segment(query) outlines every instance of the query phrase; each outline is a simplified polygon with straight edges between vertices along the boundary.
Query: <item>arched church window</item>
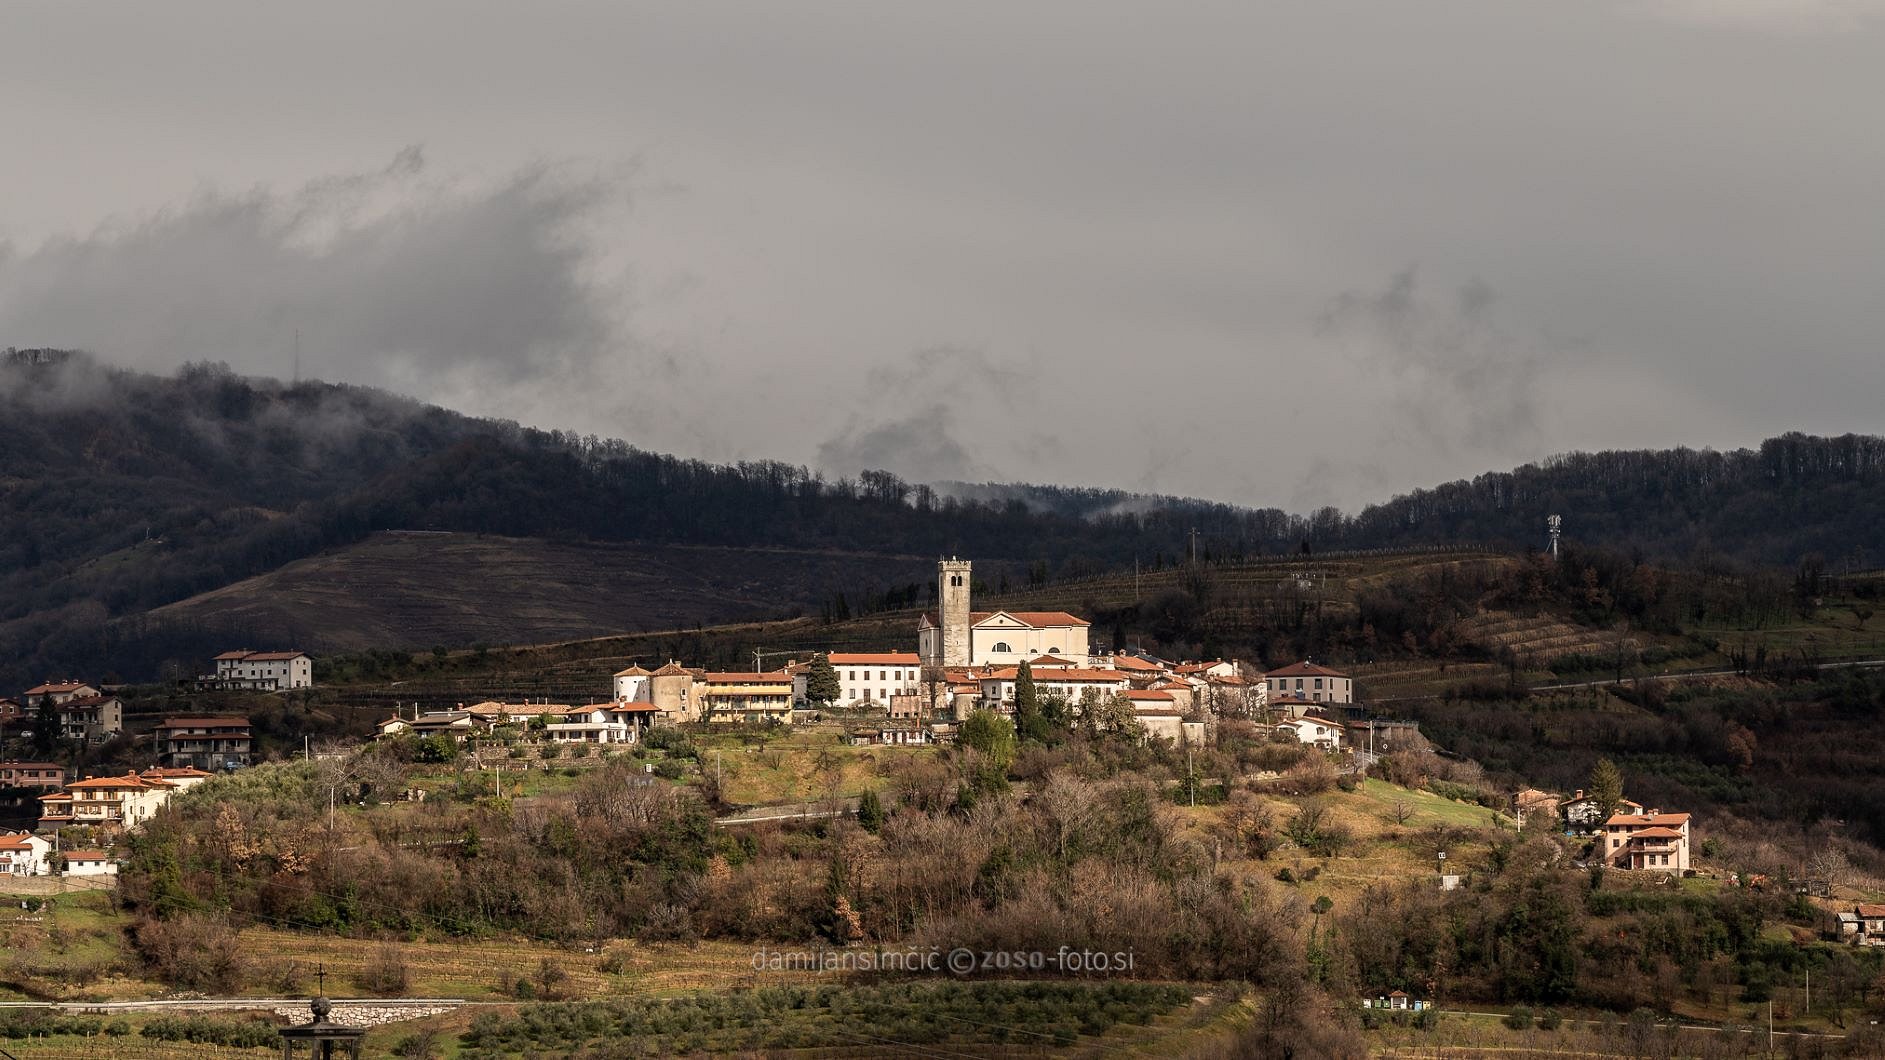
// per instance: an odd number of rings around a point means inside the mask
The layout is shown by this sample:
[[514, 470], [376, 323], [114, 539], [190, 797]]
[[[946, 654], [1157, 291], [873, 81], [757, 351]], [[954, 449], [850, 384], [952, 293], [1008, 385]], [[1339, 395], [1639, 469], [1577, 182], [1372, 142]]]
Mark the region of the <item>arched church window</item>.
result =
[[1011, 653], [1011, 648], [1007, 642], [998, 642], [992, 646], [992, 651], [996, 653]]
[[1048, 649], [1048, 655], [1058, 655], [1061, 653], [1062, 649], [1058, 647], [1052, 647]]

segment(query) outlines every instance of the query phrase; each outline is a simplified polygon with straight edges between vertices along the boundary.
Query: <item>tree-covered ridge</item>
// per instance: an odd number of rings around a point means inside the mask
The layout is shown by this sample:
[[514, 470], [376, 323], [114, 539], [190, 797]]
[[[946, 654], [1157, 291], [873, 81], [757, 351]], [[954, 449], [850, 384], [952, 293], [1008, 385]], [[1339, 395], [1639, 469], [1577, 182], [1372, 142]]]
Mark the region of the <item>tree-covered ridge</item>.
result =
[[804, 467], [766, 460], [723, 465], [647, 452], [629, 443], [464, 416], [365, 388], [240, 378], [218, 366], [191, 366], [168, 378], [112, 370], [79, 358], [0, 368], [0, 606], [0, 681], [95, 667], [103, 650], [129, 675], [163, 654], [148, 644], [165, 640], [172, 655], [232, 634], [113, 622], [390, 529], [429, 529], [568, 539], [969, 556], [1025, 564], [1041, 580], [1179, 560], [1193, 544], [1206, 561], [1291, 552], [1429, 544], [1538, 545], [1545, 513], [1565, 514], [1569, 539], [1650, 556], [1790, 564], [1816, 552], [1830, 565], [1866, 565], [1885, 552], [1885, 492], [1879, 489], [1885, 439], [1788, 435], [1743, 452], [1644, 451], [1577, 454], [1406, 495], [1351, 517], [1329, 508], [1306, 516], [1199, 501], [1050, 486], [954, 487], [944, 492], [879, 471], [834, 481]]

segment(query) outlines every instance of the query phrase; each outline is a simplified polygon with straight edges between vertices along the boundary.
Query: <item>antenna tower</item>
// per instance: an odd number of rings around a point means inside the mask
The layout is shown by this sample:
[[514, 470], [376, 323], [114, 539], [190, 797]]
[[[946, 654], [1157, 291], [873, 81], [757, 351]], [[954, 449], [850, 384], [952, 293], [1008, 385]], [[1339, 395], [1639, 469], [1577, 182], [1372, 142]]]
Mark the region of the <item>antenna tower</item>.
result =
[[1557, 514], [1550, 514], [1546, 520], [1549, 541], [1548, 542], [1547, 554], [1555, 561], [1560, 555], [1560, 540], [1563, 518]]

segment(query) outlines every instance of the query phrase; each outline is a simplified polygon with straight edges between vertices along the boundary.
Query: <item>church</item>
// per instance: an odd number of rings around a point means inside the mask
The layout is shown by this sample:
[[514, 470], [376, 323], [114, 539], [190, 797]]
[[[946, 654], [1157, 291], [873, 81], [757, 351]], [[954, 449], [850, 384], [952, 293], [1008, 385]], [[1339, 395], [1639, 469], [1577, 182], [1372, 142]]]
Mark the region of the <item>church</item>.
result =
[[1001, 611], [981, 612], [971, 611], [971, 561], [952, 558], [938, 562], [938, 611], [921, 615], [918, 622], [918, 653], [924, 667], [955, 668], [1014, 665], [1043, 656], [1052, 656], [1083, 668], [1090, 663], [1089, 622], [1066, 612]]

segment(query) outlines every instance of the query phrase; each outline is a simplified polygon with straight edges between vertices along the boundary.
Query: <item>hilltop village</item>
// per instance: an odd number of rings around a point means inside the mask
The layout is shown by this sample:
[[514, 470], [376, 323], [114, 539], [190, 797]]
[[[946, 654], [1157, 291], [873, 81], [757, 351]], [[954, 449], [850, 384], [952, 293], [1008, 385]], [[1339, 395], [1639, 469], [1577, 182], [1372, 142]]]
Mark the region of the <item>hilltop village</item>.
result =
[[[614, 674], [606, 697], [584, 704], [487, 700], [450, 709], [395, 713], [376, 724], [375, 739], [445, 740], [457, 747], [520, 732], [573, 757], [604, 756], [644, 742], [654, 730], [693, 727], [788, 726], [839, 719], [850, 744], [912, 746], [953, 744], [963, 723], [980, 712], [1018, 724], [1029, 711], [1061, 716], [1064, 722], [1181, 747], [1208, 748], [1226, 720], [1256, 723], [1277, 739], [1306, 746], [1359, 773], [1396, 749], [1426, 746], [1415, 723], [1373, 716], [1349, 673], [1307, 659], [1269, 670], [1236, 660], [1166, 660], [1142, 651], [1094, 652], [1086, 619], [1064, 611], [974, 611], [972, 562], [954, 558], [938, 561], [936, 609], [921, 614], [911, 632], [915, 650], [816, 653], [771, 671], [717, 672], [670, 659], [650, 669], [636, 663]], [[41, 807], [35, 831], [0, 834], [0, 873], [106, 875], [117, 871], [111, 841], [149, 819], [177, 793], [255, 761], [249, 718], [171, 715], [155, 726], [148, 767], [77, 778], [56, 762], [0, 761], [0, 787], [32, 791]], [[1682, 873], [1691, 869], [1689, 814], [1668, 813], [1620, 798], [1609, 808], [1581, 790], [1567, 796], [1527, 789], [1511, 797], [1515, 820], [1548, 813], [1570, 833], [1599, 836], [1600, 861], [1614, 868]], [[50, 720], [62, 740], [95, 745], [124, 731], [121, 698], [81, 680], [55, 680], [0, 702], [0, 725]], [[233, 650], [214, 657], [211, 671], [186, 682], [192, 690], [295, 691], [313, 686], [312, 658], [306, 652]], [[53, 853], [66, 828], [99, 846]]]

